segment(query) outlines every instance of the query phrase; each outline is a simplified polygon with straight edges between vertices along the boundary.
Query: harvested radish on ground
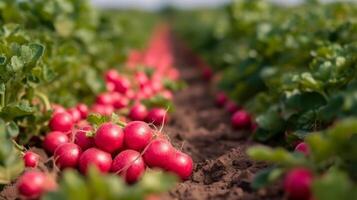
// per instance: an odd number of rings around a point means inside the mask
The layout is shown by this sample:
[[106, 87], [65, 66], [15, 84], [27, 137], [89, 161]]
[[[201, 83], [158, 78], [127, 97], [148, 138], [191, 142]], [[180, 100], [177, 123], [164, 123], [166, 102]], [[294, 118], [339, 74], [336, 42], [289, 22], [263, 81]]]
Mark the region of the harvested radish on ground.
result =
[[193, 162], [192, 158], [188, 155], [184, 153], [177, 150], [175, 150], [173, 154], [168, 161], [166, 169], [167, 170], [174, 173], [183, 180], [187, 180], [191, 175], [193, 170]]
[[114, 69], [112, 69], [108, 70], [105, 74], [105, 77], [106, 81], [113, 82], [119, 79], [120, 77], [118, 72]]
[[146, 122], [150, 123], [154, 123], [152, 124], [159, 126], [166, 123], [168, 120], [168, 114], [166, 110], [162, 108], [154, 108], [149, 111], [149, 112], [146, 119]]
[[115, 91], [116, 91], [122, 94], [126, 94], [126, 92], [130, 89], [131, 85], [130, 81], [126, 78], [125, 77], [121, 77], [115, 80], [114, 81], [115, 87]]
[[248, 129], [251, 128], [251, 119], [250, 114], [245, 111], [242, 110], [235, 112], [231, 118], [231, 122], [233, 127], [240, 130], [244, 129]]
[[96, 132], [94, 139], [95, 144], [98, 148], [110, 153], [112, 153], [120, 149], [123, 145], [124, 138], [124, 134], [121, 127], [113, 123], [108, 122], [101, 125]]
[[215, 100], [215, 104], [219, 107], [223, 107], [227, 102], [228, 98], [224, 92], [220, 92], [216, 94]]
[[73, 120], [74, 123], [75, 121], [75, 123], [81, 120], [82, 119], [81, 112], [76, 108], [71, 108], [67, 110], [67, 113], [71, 115]]
[[112, 167], [111, 170], [112, 172], [117, 173], [123, 176], [128, 183], [134, 183], [139, 180], [142, 175], [144, 174], [145, 170], [145, 164], [139, 152], [132, 150], [125, 150], [118, 154], [113, 161]]
[[57, 131], [55, 131], [48, 133], [45, 137], [45, 138], [43, 142], [43, 146], [45, 149], [47, 151], [52, 154], [54, 153], [57, 147], [59, 147], [59, 146], [69, 142], [69, 139], [67, 135], [61, 132]]
[[77, 167], [80, 156], [82, 152], [81, 148], [77, 145], [73, 143], [67, 143], [60, 146], [56, 149], [54, 153], [54, 157], [56, 164], [60, 169], [69, 168], [73, 168]]
[[56, 131], [67, 132], [71, 130], [74, 124], [74, 122], [71, 115], [66, 112], [62, 112], [60, 113], [56, 113], [51, 119], [49, 123], [49, 125], [52, 131]]
[[26, 167], [33, 167], [31, 168], [37, 167], [38, 163], [39, 163], [40, 157], [39, 155], [33, 152], [29, 151], [28, 151], [24, 154], [23, 158], [25, 166]]
[[18, 179], [17, 184], [17, 189], [20, 195], [21, 195], [27, 199], [36, 199], [40, 197], [44, 192], [48, 191], [52, 191], [56, 189], [57, 185], [54, 179], [51, 177], [42, 172], [38, 171], [27, 171]]
[[79, 145], [80, 147], [83, 151], [94, 146], [94, 137], [88, 136], [87, 137], [87, 132], [91, 130], [91, 127], [87, 127], [76, 131], [75, 140], [74, 139], [75, 144]]
[[85, 104], [78, 104], [76, 107], [78, 111], [79, 111], [81, 115], [81, 119], [86, 119], [88, 114], [89, 110], [88, 106]]
[[295, 147], [295, 151], [298, 152], [302, 153], [306, 156], [308, 156], [310, 152], [310, 150], [308, 144], [304, 143], [306, 142], [302, 142], [300, 143]]
[[57, 104], [53, 104], [52, 107], [53, 111], [53, 115], [54, 115], [58, 113], [62, 113], [66, 112], [66, 109], [62, 106]]
[[96, 104], [92, 106], [92, 112], [95, 113], [106, 116], [111, 116], [114, 111], [114, 107], [111, 105], [104, 105], [100, 104]]
[[311, 187], [313, 179], [313, 175], [311, 171], [308, 169], [301, 168], [297, 168], [289, 171], [286, 176], [284, 182], [284, 188], [285, 192], [290, 200], [310, 200], [311, 198]]
[[144, 149], [150, 142], [153, 136], [153, 130], [149, 127], [147, 123], [140, 121], [134, 121], [127, 124], [124, 129], [124, 143], [126, 148], [131, 149], [138, 151], [140, 151]]
[[84, 174], [86, 174], [90, 166], [92, 166], [96, 167], [99, 171], [104, 173], [110, 171], [112, 162], [112, 158], [110, 154], [99, 149], [95, 148], [90, 148], [85, 151], [84, 151], [80, 157], [79, 162], [79, 167], [80, 171]]
[[96, 104], [105, 105], [113, 105], [113, 101], [114, 102], [112, 93], [106, 92], [104, 93], [102, 93], [97, 96], [96, 100]]
[[113, 93], [113, 105], [115, 109], [121, 109], [127, 107], [129, 105], [130, 101], [126, 96], [118, 94], [119, 93], [115, 93], [115, 96]]
[[174, 149], [169, 141], [168, 141], [164, 139], [156, 139], [152, 140], [144, 153], [143, 157], [146, 164], [150, 167], [158, 167], [164, 169], [166, 169], [167, 165], [167, 161], [174, 155]]
[[137, 103], [139, 104], [136, 104], [130, 109], [129, 114], [129, 118], [133, 120], [141, 121], [145, 120], [145, 117], [146, 119], [148, 113], [147, 109], [144, 105]]
[[225, 111], [226, 109], [229, 113], [233, 114], [239, 110], [240, 108], [234, 101], [230, 100], [228, 100], [225, 105]]

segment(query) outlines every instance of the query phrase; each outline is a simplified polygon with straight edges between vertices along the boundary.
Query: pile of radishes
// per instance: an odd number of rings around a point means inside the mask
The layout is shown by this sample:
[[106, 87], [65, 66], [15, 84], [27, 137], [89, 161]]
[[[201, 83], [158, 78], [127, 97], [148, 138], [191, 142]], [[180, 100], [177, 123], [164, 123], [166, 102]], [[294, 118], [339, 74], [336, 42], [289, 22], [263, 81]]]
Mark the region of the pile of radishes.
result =
[[[174, 173], [182, 180], [189, 179], [193, 169], [193, 162], [190, 156], [173, 147], [169, 140], [162, 132], [158, 130], [157, 126], [163, 126], [168, 119], [168, 114], [166, 108], [155, 107], [147, 108], [141, 101], [159, 95], [171, 101], [173, 95], [171, 91], [163, 86], [164, 79], [175, 81], [179, 76], [177, 69], [173, 68], [174, 60], [171, 44], [169, 30], [165, 27], [160, 27], [154, 35], [147, 50], [143, 52], [133, 51], [129, 56], [127, 63], [128, 69], [127, 73], [120, 73], [112, 68], [105, 73], [106, 91], [95, 96], [95, 103], [91, 106], [81, 103], [74, 107], [67, 109], [60, 105], [53, 105], [53, 115], [49, 122], [50, 132], [45, 135], [42, 145], [59, 170], [70, 168], [77, 169], [85, 175], [90, 167], [96, 167], [101, 173], [115, 173], [124, 178], [128, 184], [132, 184], [139, 180], [148, 168], [157, 168]], [[57, 188], [53, 177], [36, 169], [32, 169], [26, 172], [19, 178], [17, 186], [20, 194], [28, 198], [38, 198], [42, 193]], [[103, 123], [98, 126], [93, 126], [86, 121], [87, 117], [94, 113], [110, 117], [115, 113], [122, 116], [120, 123], [114, 120]], [[23, 157], [26, 168], [36, 168], [40, 163], [40, 156], [28, 150]], [[144, 72], [151, 69], [150, 74]]]

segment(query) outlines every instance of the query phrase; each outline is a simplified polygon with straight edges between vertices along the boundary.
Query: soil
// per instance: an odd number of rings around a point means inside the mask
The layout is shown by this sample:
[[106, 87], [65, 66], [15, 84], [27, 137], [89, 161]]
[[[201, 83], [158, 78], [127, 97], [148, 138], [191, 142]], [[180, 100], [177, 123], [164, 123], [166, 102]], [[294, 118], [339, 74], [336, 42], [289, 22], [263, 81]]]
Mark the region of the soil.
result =
[[[188, 66], [179, 68], [182, 78], [189, 86], [175, 95], [174, 105], [176, 109], [173, 114], [171, 123], [165, 129], [174, 144], [182, 145], [183, 151], [191, 155], [195, 164], [195, 170], [190, 180], [181, 183], [175, 188], [163, 196], [163, 199], [171, 200], [175, 199], [186, 200], [207, 200], [212, 199], [217, 200], [222, 199], [226, 200], [231, 199], [255, 200], [262, 199], [270, 200], [277, 199], [283, 199], [283, 193], [281, 189], [281, 182], [268, 188], [262, 189], [256, 191], [251, 188], [251, 183], [255, 174], [260, 170], [267, 167], [266, 163], [256, 162], [249, 159], [245, 152], [247, 148], [256, 144], [252, 141], [250, 132], [237, 131], [231, 128], [230, 123], [230, 115], [222, 108], [217, 108], [214, 104], [214, 88], [207, 82], [199, 78], [201, 77], [197, 67]], [[181, 63], [179, 66], [186, 65]]]

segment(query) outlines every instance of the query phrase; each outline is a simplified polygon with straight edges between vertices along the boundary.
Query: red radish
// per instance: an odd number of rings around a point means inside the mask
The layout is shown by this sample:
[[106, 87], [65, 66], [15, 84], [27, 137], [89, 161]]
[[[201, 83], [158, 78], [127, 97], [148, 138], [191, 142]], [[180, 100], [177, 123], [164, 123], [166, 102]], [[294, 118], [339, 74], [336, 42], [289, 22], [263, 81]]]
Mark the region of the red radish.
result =
[[172, 100], [173, 99], [173, 95], [171, 91], [167, 90], [163, 90], [161, 93], [161, 96], [165, 98], [165, 99]]
[[52, 154], [55, 152], [56, 148], [60, 146], [61, 145], [65, 144], [69, 142], [69, 139], [66, 134], [63, 133], [58, 131], [54, 131], [49, 133], [45, 136], [44, 142], [43, 140], [43, 145], [44, 149], [48, 151], [48, 152]]
[[60, 146], [56, 149], [54, 153], [54, 157], [56, 162], [56, 164], [60, 169], [69, 168], [74, 168], [77, 166], [80, 155], [82, 152], [79, 146], [73, 143], [67, 143]]
[[251, 126], [251, 119], [250, 115], [246, 112], [242, 110], [235, 112], [231, 119], [232, 126], [237, 129], [249, 129]]
[[226, 103], [225, 108], [229, 113], [233, 114], [239, 110], [240, 108], [234, 101], [230, 100], [229, 99]]
[[163, 88], [163, 86], [161, 82], [159, 81], [151, 81], [151, 87], [154, 92], [158, 92], [162, 90]]
[[91, 130], [91, 127], [85, 127], [77, 131], [75, 137], [75, 144], [79, 145], [79, 147], [83, 150], [85, 150], [94, 146], [94, 138], [89, 136], [87, 136], [87, 132]]
[[79, 111], [81, 115], [81, 119], [86, 119], [89, 111], [88, 106], [85, 104], [81, 104], [83, 103], [79, 104], [76, 106], [76, 107], [78, 111]]
[[113, 95], [111, 93], [105, 92], [107, 93], [102, 93], [97, 96], [96, 99], [96, 104], [105, 105], [113, 105]]
[[25, 167], [30, 167], [34, 168], [37, 167], [38, 163], [39, 163], [40, 157], [39, 155], [33, 152], [29, 151], [27, 151], [24, 155], [23, 159], [24, 161]]
[[111, 116], [114, 111], [114, 110], [113, 106], [109, 105], [105, 105], [95, 104], [94, 106], [93, 104], [92, 111], [93, 113], [97, 113], [98, 114], [107, 116]]
[[74, 122], [71, 115], [65, 112], [63, 113], [56, 113], [51, 119], [49, 123], [49, 125], [52, 131], [56, 131], [67, 132], [71, 130], [74, 124]]
[[125, 150], [118, 154], [113, 161], [111, 171], [115, 173], [119, 173], [120, 175], [124, 176], [126, 181], [129, 183], [134, 183], [139, 180], [144, 173], [145, 171], [145, 164], [139, 152], [132, 150]]
[[105, 73], [105, 77], [106, 81], [110, 82], [114, 82], [120, 78], [119, 74], [115, 69], [111, 69], [109, 70]]
[[153, 132], [151, 128], [144, 122], [140, 121], [132, 121], [125, 126], [124, 131], [124, 139], [125, 147], [129, 149], [134, 149], [132, 150], [140, 151], [144, 149], [149, 143], [153, 136]]
[[115, 91], [120, 92], [118, 93], [124, 94], [128, 91], [131, 86], [130, 82], [127, 78], [123, 77], [122, 77], [118, 79], [114, 82], [115, 84]]
[[116, 94], [113, 98], [113, 105], [115, 109], [121, 109], [127, 107], [130, 101], [129, 100], [126, 96], [123, 96], [117, 93]]
[[108, 153], [103, 151], [96, 148], [90, 148], [85, 151], [84, 151], [80, 157], [79, 162], [79, 167], [80, 171], [84, 174], [86, 174], [90, 166], [92, 166], [96, 167], [99, 171], [104, 173], [109, 171], [111, 169], [112, 159], [111, 155]]
[[215, 100], [215, 104], [219, 107], [223, 107], [227, 102], [228, 98], [224, 92], [220, 92], [216, 94]]
[[57, 114], [58, 113], [62, 113], [66, 112], [66, 110], [63, 106], [55, 104], [53, 104], [52, 107], [53, 111], [53, 115]]
[[191, 176], [193, 169], [193, 162], [191, 157], [186, 154], [181, 152], [177, 150], [175, 150], [175, 151], [168, 161], [166, 170], [170, 171], [178, 175], [181, 179], [182, 180], [186, 180]]
[[46, 176], [44, 173], [37, 171], [27, 171], [20, 177], [17, 183], [17, 188], [20, 194], [27, 198], [28, 199], [36, 199], [38, 198], [45, 192]]
[[113, 123], [108, 122], [101, 125], [98, 129], [94, 137], [94, 141], [97, 147], [107, 152], [112, 153], [118, 150], [123, 146], [124, 134], [121, 128], [117, 125]]
[[135, 97], [135, 92], [133, 90], [129, 89], [126, 93], [127, 94], [125, 94], [128, 99], [134, 99]]
[[67, 110], [67, 113], [71, 115], [74, 122], [77, 122], [81, 120], [82, 116], [81, 117], [81, 112], [76, 108], [71, 108]]
[[213, 76], [213, 72], [210, 68], [206, 67], [202, 70], [202, 77], [205, 78], [203, 79], [208, 81], [211, 80]]
[[298, 152], [302, 153], [306, 156], [308, 156], [310, 152], [310, 150], [308, 144], [304, 143], [306, 142], [302, 142], [300, 143], [295, 147], [295, 151]]
[[156, 125], [161, 125], [167, 122], [168, 120], [168, 115], [166, 110], [162, 108], [154, 108], [150, 110], [147, 116], [146, 120], [148, 123], [152, 123]]
[[312, 184], [313, 176], [312, 172], [308, 169], [302, 168], [297, 168], [290, 170], [287, 174], [284, 181], [284, 189], [289, 199], [294, 200], [310, 200], [312, 195], [311, 194], [311, 186]]
[[135, 74], [135, 79], [138, 84], [139, 82], [139, 86], [142, 87], [148, 83], [149, 81], [148, 77], [147, 76], [144, 72], [139, 72]]
[[112, 82], [107, 82], [106, 85], [106, 90], [110, 92], [111, 92], [115, 91], [115, 84]]
[[150, 167], [159, 167], [165, 169], [167, 165], [167, 161], [174, 155], [174, 149], [170, 143], [169, 141], [162, 139], [155, 139], [150, 142], [150, 143], [145, 152], [143, 156], [145, 163]]
[[42, 172], [33, 170], [34, 171], [28, 171], [26, 172], [18, 179], [17, 184], [17, 189], [20, 194], [21, 195], [27, 199], [36, 199], [40, 197], [43, 193], [49, 191], [53, 191], [57, 189], [57, 184], [52, 176], [46, 174]]
[[139, 103], [136, 104], [130, 109], [129, 114], [129, 118], [131, 118], [133, 120], [141, 121], [145, 120], [145, 119], [147, 116], [148, 112], [145, 106]]

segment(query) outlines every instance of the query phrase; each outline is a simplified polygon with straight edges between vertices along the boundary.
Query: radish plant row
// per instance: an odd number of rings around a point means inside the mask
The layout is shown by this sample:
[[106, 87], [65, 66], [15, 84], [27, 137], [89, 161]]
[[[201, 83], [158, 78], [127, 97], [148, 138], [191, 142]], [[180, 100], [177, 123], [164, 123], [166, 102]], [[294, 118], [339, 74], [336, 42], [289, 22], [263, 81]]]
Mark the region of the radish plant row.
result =
[[[268, 145], [281, 146], [275, 149], [264, 147], [254, 147], [248, 150], [248, 154], [257, 160], [272, 162], [273, 167], [262, 172], [257, 176], [253, 186], [259, 188], [281, 178], [285, 179], [284, 188], [287, 197], [291, 199], [356, 199], [357, 180], [356, 175], [356, 127], [354, 127], [356, 114], [356, 48], [356, 33], [357, 5], [353, 3], [335, 3], [321, 4], [317, 1], [306, 1], [302, 4], [285, 8], [262, 0], [238, 0], [219, 10], [194, 11], [190, 13], [192, 21], [180, 20], [180, 15], [189, 15], [185, 13], [178, 13], [176, 30], [215, 68], [221, 75], [218, 87], [222, 92], [217, 93], [217, 104], [221, 106], [232, 107], [231, 99], [240, 108], [240, 114], [233, 114], [232, 125], [237, 128], [248, 129], [240, 124], [248, 119], [245, 115], [252, 117], [254, 126], [250, 128], [253, 137], [258, 141]], [[202, 29], [205, 33], [201, 34]]]
[[[40, 198], [53, 199], [142, 199], [149, 194], [154, 194], [165, 191], [173, 186], [177, 177], [184, 181], [189, 178], [193, 169], [192, 157], [176, 149], [161, 128], [170, 120], [170, 113], [175, 110], [172, 102], [173, 92], [182, 88], [184, 84], [179, 79], [179, 72], [174, 68], [175, 60], [171, 44], [171, 33], [166, 25], [159, 26], [149, 40], [147, 32], [152, 30], [156, 17], [152, 14], [134, 11], [129, 13], [95, 10], [87, 1], [77, 0], [35, 0], [31, 1], [0, 1], [0, 36], [1, 40], [0, 69], [0, 186], [14, 184], [20, 196], [26, 199]], [[43, 148], [46, 152], [48, 159], [35, 149]], [[155, 168], [175, 174], [158, 172]], [[147, 46], [143, 51], [143, 44], [148, 42]], [[56, 180], [61, 180], [59, 186]]]

